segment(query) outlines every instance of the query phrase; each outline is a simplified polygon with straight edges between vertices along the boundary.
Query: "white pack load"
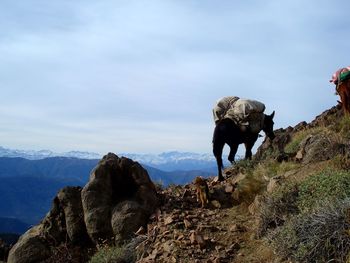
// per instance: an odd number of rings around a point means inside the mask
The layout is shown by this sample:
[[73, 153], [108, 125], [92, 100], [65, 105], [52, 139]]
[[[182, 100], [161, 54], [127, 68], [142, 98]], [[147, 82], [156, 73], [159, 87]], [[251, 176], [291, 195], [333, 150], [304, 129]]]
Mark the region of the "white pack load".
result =
[[216, 101], [216, 103], [213, 109], [213, 115], [215, 124], [216, 123], [224, 118], [224, 117], [229, 109], [233, 108], [235, 106], [233, 106], [236, 101], [239, 100], [239, 97], [235, 96], [228, 96], [226, 97], [220, 98], [220, 99]]
[[260, 132], [263, 126], [264, 118], [265, 105], [259, 101], [246, 99], [241, 99], [237, 97], [225, 97], [217, 101], [217, 105], [213, 109], [214, 120], [216, 124], [220, 120], [227, 118], [232, 120], [240, 127], [243, 132], [248, 130], [253, 133], [257, 133]]
[[263, 126], [264, 118], [265, 105], [259, 101], [246, 99], [239, 99], [234, 103], [233, 107], [229, 109], [224, 117], [231, 119], [244, 130], [249, 129], [250, 132], [255, 133], [260, 132]]

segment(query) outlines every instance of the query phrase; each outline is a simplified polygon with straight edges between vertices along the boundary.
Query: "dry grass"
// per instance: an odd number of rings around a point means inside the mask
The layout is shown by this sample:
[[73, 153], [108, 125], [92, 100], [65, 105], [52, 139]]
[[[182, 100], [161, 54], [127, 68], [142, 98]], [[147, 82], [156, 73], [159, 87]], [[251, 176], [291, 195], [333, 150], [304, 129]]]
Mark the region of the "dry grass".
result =
[[272, 194], [267, 196], [265, 199], [265, 201], [260, 208], [259, 215], [259, 225], [257, 229], [257, 233], [258, 237], [264, 236], [267, 232], [275, 229], [279, 227], [284, 225], [287, 220], [294, 215], [298, 214], [299, 210], [297, 204], [298, 193], [298, 189], [296, 184], [285, 184]]
[[328, 203], [321, 208], [311, 213], [303, 213], [294, 218], [284, 226], [271, 233], [268, 237], [275, 251], [284, 258], [289, 258], [297, 262], [347, 262], [350, 249], [350, 237], [349, 232], [350, 228], [349, 219], [350, 199], [344, 201]]

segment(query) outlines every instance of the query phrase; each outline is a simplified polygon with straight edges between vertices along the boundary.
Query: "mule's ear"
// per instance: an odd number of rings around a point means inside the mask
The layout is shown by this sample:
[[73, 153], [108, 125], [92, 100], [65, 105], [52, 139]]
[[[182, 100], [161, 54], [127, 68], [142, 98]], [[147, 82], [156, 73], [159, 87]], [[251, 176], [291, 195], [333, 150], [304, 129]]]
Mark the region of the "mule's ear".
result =
[[270, 115], [273, 120], [275, 113], [275, 112], [274, 110], [271, 115]]

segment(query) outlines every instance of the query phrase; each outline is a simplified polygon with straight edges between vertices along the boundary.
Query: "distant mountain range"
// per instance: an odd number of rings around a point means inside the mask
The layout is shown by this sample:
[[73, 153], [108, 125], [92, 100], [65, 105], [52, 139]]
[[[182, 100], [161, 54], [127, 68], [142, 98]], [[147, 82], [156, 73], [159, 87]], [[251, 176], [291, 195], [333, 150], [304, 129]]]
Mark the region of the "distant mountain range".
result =
[[[84, 186], [88, 181], [90, 173], [103, 156], [97, 153], [77, 151], [72, 151], [64, 153], [58, 153], [48, 150], [14, 150], [5, 148], [0, 146], [0, 224], [4, 228], [0, 228], [0, 232], [18, 233], [24, 231], [27, 225], [37, 224], [49, 210], [54, 197], [60, 189], [66, 186]], [[207, 177], [216, 174], [216, 163], [212, 154], [200, 154], [196, 153], [171, 151], [159, 154], [143, 154], [115, 153], [120, 157], [124, 156], [140, 163], [148, 172], [152, 180], [156, 183], [160, 183], [165, 186], [172, 184], [185, 184], [191, 181], [197, 176]]]
[[23, 150], [11, 149], [5, 148], [0, 146], [0, 157], [21, 157], [30, 160], [37, 160], [46, 158], [51, 157], [73, 157], [83, 159], [100, 159], [102, 156], [99, 154], [91, 152], [73, 151], [66, 152], [62, 153], [56, 153], [52, 151], [48, 150], [41, 150], [37, 151], [33, 150]]
[[209, 172], [213, 172], [216, 171], [216, 161], [213, 154], [203, 154], [188, 152], [171, 151], [158, 154], [136, 154], [124, 153], [120, 155], [122, 155], [146, 165], [165, 171], [171, 171], [182, 170], [186, 171], [197, 170], [201, 170]]
[[[216, 162], [213, 154], [205, 153], [203, 154], [199, 153], [185, 152], [171, 151], [169, 152], [165, 152], [158, 154], [145, 154], [123, 153], [116, 153], [119, 157], [124, 156], [145, 165], [153, 167], [165, 171], [176, 171], [180, 170], [185, 171], [200, 170], [210, 172], [216, 172]], [[71, 151], [62, 153], [58, 153], [48, 150], [41, 150], [37, 151], [33, 150], [21, 150], [4, 148], [0, 146], [0, 157], [19, 157], [31, 160], [38, 160], [53, 157], [70, 157], [82, 159], [100, 159], [104, 156], [98, 153], [79, 151]]]

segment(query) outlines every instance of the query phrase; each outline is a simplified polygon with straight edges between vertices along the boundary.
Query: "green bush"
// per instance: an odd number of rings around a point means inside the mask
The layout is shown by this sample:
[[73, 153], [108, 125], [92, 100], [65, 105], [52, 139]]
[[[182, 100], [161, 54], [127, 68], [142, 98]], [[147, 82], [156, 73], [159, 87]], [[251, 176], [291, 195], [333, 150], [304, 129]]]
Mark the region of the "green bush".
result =
[[303, 139], [306, 138], [307, 134], [305, 131], [303, 131], [294, 135], [291, 141], [285, 147], [285, 149], [284, 149], [286, 153], [293, 154], [297, 153], [297, 152], [299, 149], [300, 144]]
[[301, 211], [311, 211], [315, 207], [321, 204], [326, 201], [339, 200], [345, 199], [346, 197], [350, 197], [350, 172], [344, 171], [333, 171], [329, 169], [318, 174], [311, 176], [306, 179], [299, 185], [299, 189], [298, 206]]
[[92, 263], [112, 263], [131, 262], [135, 262], [136, 258], [136, 256], [132, 253], [133, 252], [128, 250], [123, 247], [111, 246], [107, 246], [107, 245], [98, 249], [98, 250], [92, 257], [89, 262]]

